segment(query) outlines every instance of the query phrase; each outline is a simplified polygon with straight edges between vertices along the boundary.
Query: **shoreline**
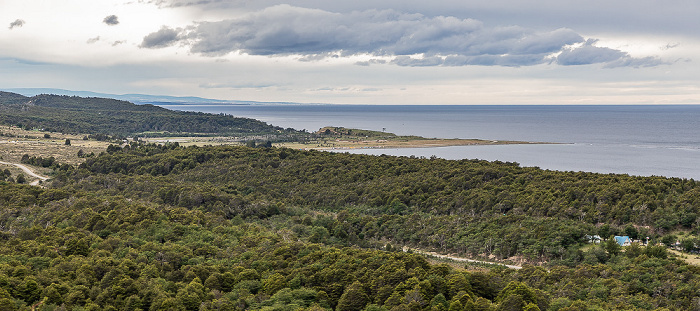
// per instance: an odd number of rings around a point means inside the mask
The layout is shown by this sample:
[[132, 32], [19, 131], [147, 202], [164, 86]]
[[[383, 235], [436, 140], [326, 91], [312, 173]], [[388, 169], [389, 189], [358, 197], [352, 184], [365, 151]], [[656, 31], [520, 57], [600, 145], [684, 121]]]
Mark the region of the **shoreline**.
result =
[[279, 143], [274, 145], [278, 147], [283, 147], [302, 150], [352, 150], [375, 149], [393, 149], [416, 148], [430, 148], [460, 146], [481, 146], [504, 145], [532, 145], [557, 144], [559, 143], [497, 140], [463, 139], [413, 139], [401, 140], [391, 139], [389, 140], [369, 140], [353, 141], [339, 140], [311, 143], [313, 144], [293, 143]]

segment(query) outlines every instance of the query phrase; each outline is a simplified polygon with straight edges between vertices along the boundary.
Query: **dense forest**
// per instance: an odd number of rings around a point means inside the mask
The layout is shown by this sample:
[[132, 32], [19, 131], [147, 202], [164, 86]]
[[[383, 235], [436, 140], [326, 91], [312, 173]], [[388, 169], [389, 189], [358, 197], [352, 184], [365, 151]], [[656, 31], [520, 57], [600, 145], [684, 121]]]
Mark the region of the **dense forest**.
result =
[[14, 125], [28, 129], [43, 129], [47, 131], [70, 133], [85, 133], [115, 136], [146, 135], [150, 132], [158, 132], [158, 136], [179, 134], [196, 135], [206, 135], [215, 134], [224, 135], [281, 134], [296, 133], [294, 129], [283, 129], [253, 119], [233, 117], [229, 115], [174, 111], [148, 104], [144, 105], [137, 105], [124, 101], [102, 98], [86, 98], [73, 96], [43, 95], [29, 97], [7, 92], [0, 92], [0, 123]]
[[110, 194], [126, 193], [129, 197], [176, 206], [214, 211], [225, 210], [232, 214], [263, 218], [277, 214], [286, 206], [301, 206], [325, 212], [340, 213], [344, 219], [340, 227], [330, 224], [324, 227], [335, 236], [348, 237], [351, 244], [369, 246], [387, 239], [400, 244], [426, 247], [474, 256], [495, 254], [499, 259], [522, 255], [533, 261], [548, 261], [565, 256], [568, 248], [583, 242], [585, 234], [607, 236], [614, 234], [628, 234], [634, 239], [648, 236], [656, 238], [678, 228], [697, 231], [700, 205], [700, 185], [693, 180], [550, 171], [521, 167], [516, 164], [470, 160], [452, 160], [360, 155], [270, 148], [253, 149], [233, 147], [184, 148], [153, 145], [121, 148], [115, 146], [102, 156], [89, 159], [71, 174], [55, 178], [73, 189], [93, 189], [98, 185], [111, 184], [105, 191]]
[[[694, 310], [700, 308], [700, 269], [673, 257], [664, 246], [619, 246], [609, 240], [595, 247], [586, 243], [586, 234], [650, 236], [655, 241], [678, 229], [697, 233], [700, 185], [693, 180], [551, 171], [521, 167], [515, 163], [357, 155], [277, 148], [215, 147], [135, 144], [109, 147], [107, 152], [87, 159], [78, 167], [56, 164], [52, 184], [43, 188], [0, 181], [0, 310], [27, 310], [34, 304], [37, 310], [571, 310]], [[402, 245], [471, 256], [528, 260], [521, 270], [494, 267], [482, 270], [465, 270], [427, 261], [422, 255], [401, 252]]]

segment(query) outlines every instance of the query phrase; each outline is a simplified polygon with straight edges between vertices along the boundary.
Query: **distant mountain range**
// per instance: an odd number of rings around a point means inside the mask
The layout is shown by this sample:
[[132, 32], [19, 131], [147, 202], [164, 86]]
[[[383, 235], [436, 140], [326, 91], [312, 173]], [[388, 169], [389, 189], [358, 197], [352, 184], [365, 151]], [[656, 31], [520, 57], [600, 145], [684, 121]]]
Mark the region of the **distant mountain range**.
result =
[[156, 105], [163, 104], [184, 104], [193, 105], [216, 104], [249, 105], [280, 104], [300, 104], [291, 102], [263, 102], [251, 101], [229, 100], [221, 100], [196, 97], [183, 97], [160, 95], [132, 94], [124, 94], [120, 95], [114, 94], [101, 93], [86, 91], [78, 91], [50, 88], [9, 88], [0, 90], [3, 91], [15, 93], [30, 97], [42, 94], [65, 95], [69, 96], [90, 97], [108, 98], [128, 101], [137, 104], [152, 104]]

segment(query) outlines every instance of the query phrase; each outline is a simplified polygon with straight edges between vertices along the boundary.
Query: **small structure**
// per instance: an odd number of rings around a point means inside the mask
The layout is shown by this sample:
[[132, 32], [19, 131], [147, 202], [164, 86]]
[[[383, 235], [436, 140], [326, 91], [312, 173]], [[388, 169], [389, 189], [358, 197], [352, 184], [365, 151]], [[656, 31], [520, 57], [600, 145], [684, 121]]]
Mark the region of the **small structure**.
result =
[[632, 242], [629, 236], [615, 236], [614, 238], [617, 243], [621, 246], [627, 246], [631, 245]]
[[601, 243], [602, 238], [598, 235], [585, 235], [586, 240], [587, 238], [588, 243], [599, 244]]

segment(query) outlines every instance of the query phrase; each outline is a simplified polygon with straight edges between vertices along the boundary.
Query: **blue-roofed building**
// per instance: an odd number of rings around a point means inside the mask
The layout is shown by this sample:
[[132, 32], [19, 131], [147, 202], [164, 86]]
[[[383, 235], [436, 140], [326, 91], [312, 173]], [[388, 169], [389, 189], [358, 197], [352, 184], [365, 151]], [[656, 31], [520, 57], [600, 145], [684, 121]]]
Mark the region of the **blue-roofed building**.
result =
[[631, 241], [632, 242], [629, 236], [615, 236], [614, 238], [619, 245], [622, 246], [627, 246], [631, 245]]

